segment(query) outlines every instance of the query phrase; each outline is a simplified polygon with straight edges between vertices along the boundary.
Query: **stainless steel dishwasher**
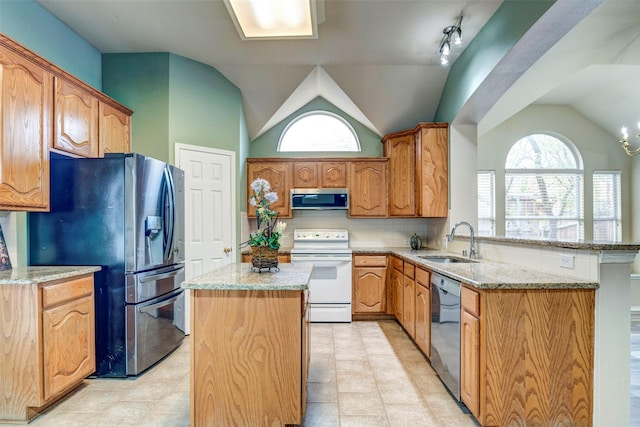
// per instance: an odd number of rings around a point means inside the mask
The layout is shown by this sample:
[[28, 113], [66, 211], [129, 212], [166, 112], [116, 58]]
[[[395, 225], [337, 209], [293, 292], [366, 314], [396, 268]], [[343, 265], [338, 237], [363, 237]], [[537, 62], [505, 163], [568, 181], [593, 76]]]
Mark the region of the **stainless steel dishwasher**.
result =
[[461, 284], [457, 281], [433, 272], [431, 279], [432, 320], [431, 325], [431, 363], [441, 380], [457, 400], [460, 401], [460, 292]]

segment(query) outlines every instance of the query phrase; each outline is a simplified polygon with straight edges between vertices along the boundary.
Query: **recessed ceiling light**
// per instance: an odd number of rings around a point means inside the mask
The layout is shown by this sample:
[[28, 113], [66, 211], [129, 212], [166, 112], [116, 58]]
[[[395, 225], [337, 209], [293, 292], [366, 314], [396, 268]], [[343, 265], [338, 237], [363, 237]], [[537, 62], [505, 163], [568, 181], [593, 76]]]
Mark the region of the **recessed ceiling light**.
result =
[[223, 0], [242, 40], [263, 39], [317, 38], [317, 23], [316, 0]]

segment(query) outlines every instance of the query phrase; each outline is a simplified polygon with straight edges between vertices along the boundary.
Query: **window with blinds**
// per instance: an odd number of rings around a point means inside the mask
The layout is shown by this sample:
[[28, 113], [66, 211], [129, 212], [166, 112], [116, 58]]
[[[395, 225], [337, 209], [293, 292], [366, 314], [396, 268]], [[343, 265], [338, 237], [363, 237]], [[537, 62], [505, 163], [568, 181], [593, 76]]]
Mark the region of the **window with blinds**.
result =
[[525, 137], [514, 144], [507, 156], [505, 164], [505, 233], [506, 237], [577, 241], [584, 238], [583, 185], [583, 173], [579, 166], [581, 164], [579, 156], [570, 146], [552, 135], [534, 134]]
[[621, 171], [617, 170], [609, 170], [605, 171], [594, 171], [593, 176], [593, 231], [594, 241], [619, 242], [622, 240], [621, 220]]
[[478, 171], [477, 177], [478, 195], [478, 230], [477, 234], [480, 236], [495, 236], [495, 171], [491, 170], [485, 171]]

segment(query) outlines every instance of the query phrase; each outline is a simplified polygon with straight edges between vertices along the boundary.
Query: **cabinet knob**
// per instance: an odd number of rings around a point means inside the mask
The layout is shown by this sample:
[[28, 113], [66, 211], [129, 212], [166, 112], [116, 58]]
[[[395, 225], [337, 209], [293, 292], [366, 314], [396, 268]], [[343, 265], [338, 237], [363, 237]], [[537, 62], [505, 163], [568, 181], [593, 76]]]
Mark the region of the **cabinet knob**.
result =
[[225, 247], [224, 249], [224, 253], [229, 253], [233, 250], [229, 247]]

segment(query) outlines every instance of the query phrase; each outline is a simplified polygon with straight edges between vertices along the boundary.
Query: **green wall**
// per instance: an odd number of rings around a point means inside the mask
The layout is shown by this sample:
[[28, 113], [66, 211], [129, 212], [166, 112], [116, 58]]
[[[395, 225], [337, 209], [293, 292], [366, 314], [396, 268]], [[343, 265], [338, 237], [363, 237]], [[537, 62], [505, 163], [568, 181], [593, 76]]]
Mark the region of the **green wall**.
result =
[[132, 151], [165, 161], [174, 157], [169, 155], [169, 87], [170, 53], [142, 53], [140, 54], [102, 54], [103, 78], [102, 86], [105, 93], [134, 111], [132, 118]]
[[[381, 142], [381, 137], [341, 110], [321, 97], [317, 97], [253, 141], [250, 145], [249, 151], [250, 157], [380, 157], [383, 153], [383, 148]], [[319, 153], [309, 152], [291, 152], [281, 153], [277, 151], [277, 148], [281, 134], [287, 125], [298, 116], [309, 111], [322, 110], [331, 112], [337, 114], [349, 122], [354, 129], [359, 139], [361, 147], [361, 152], [325, 152]]]
[[101, 61], [100, 52], [33, 0], [0, 0], [0, 32], [13, 39], [88, 84], [99, 90], [101, 89]]
[[448, 76], [434, 120], [438, 122], [452, 122], [462, 107], [484, 80], [508, 52], [543, 14], [554, 4], [556, 0], [505, 0], [452, 66]]

